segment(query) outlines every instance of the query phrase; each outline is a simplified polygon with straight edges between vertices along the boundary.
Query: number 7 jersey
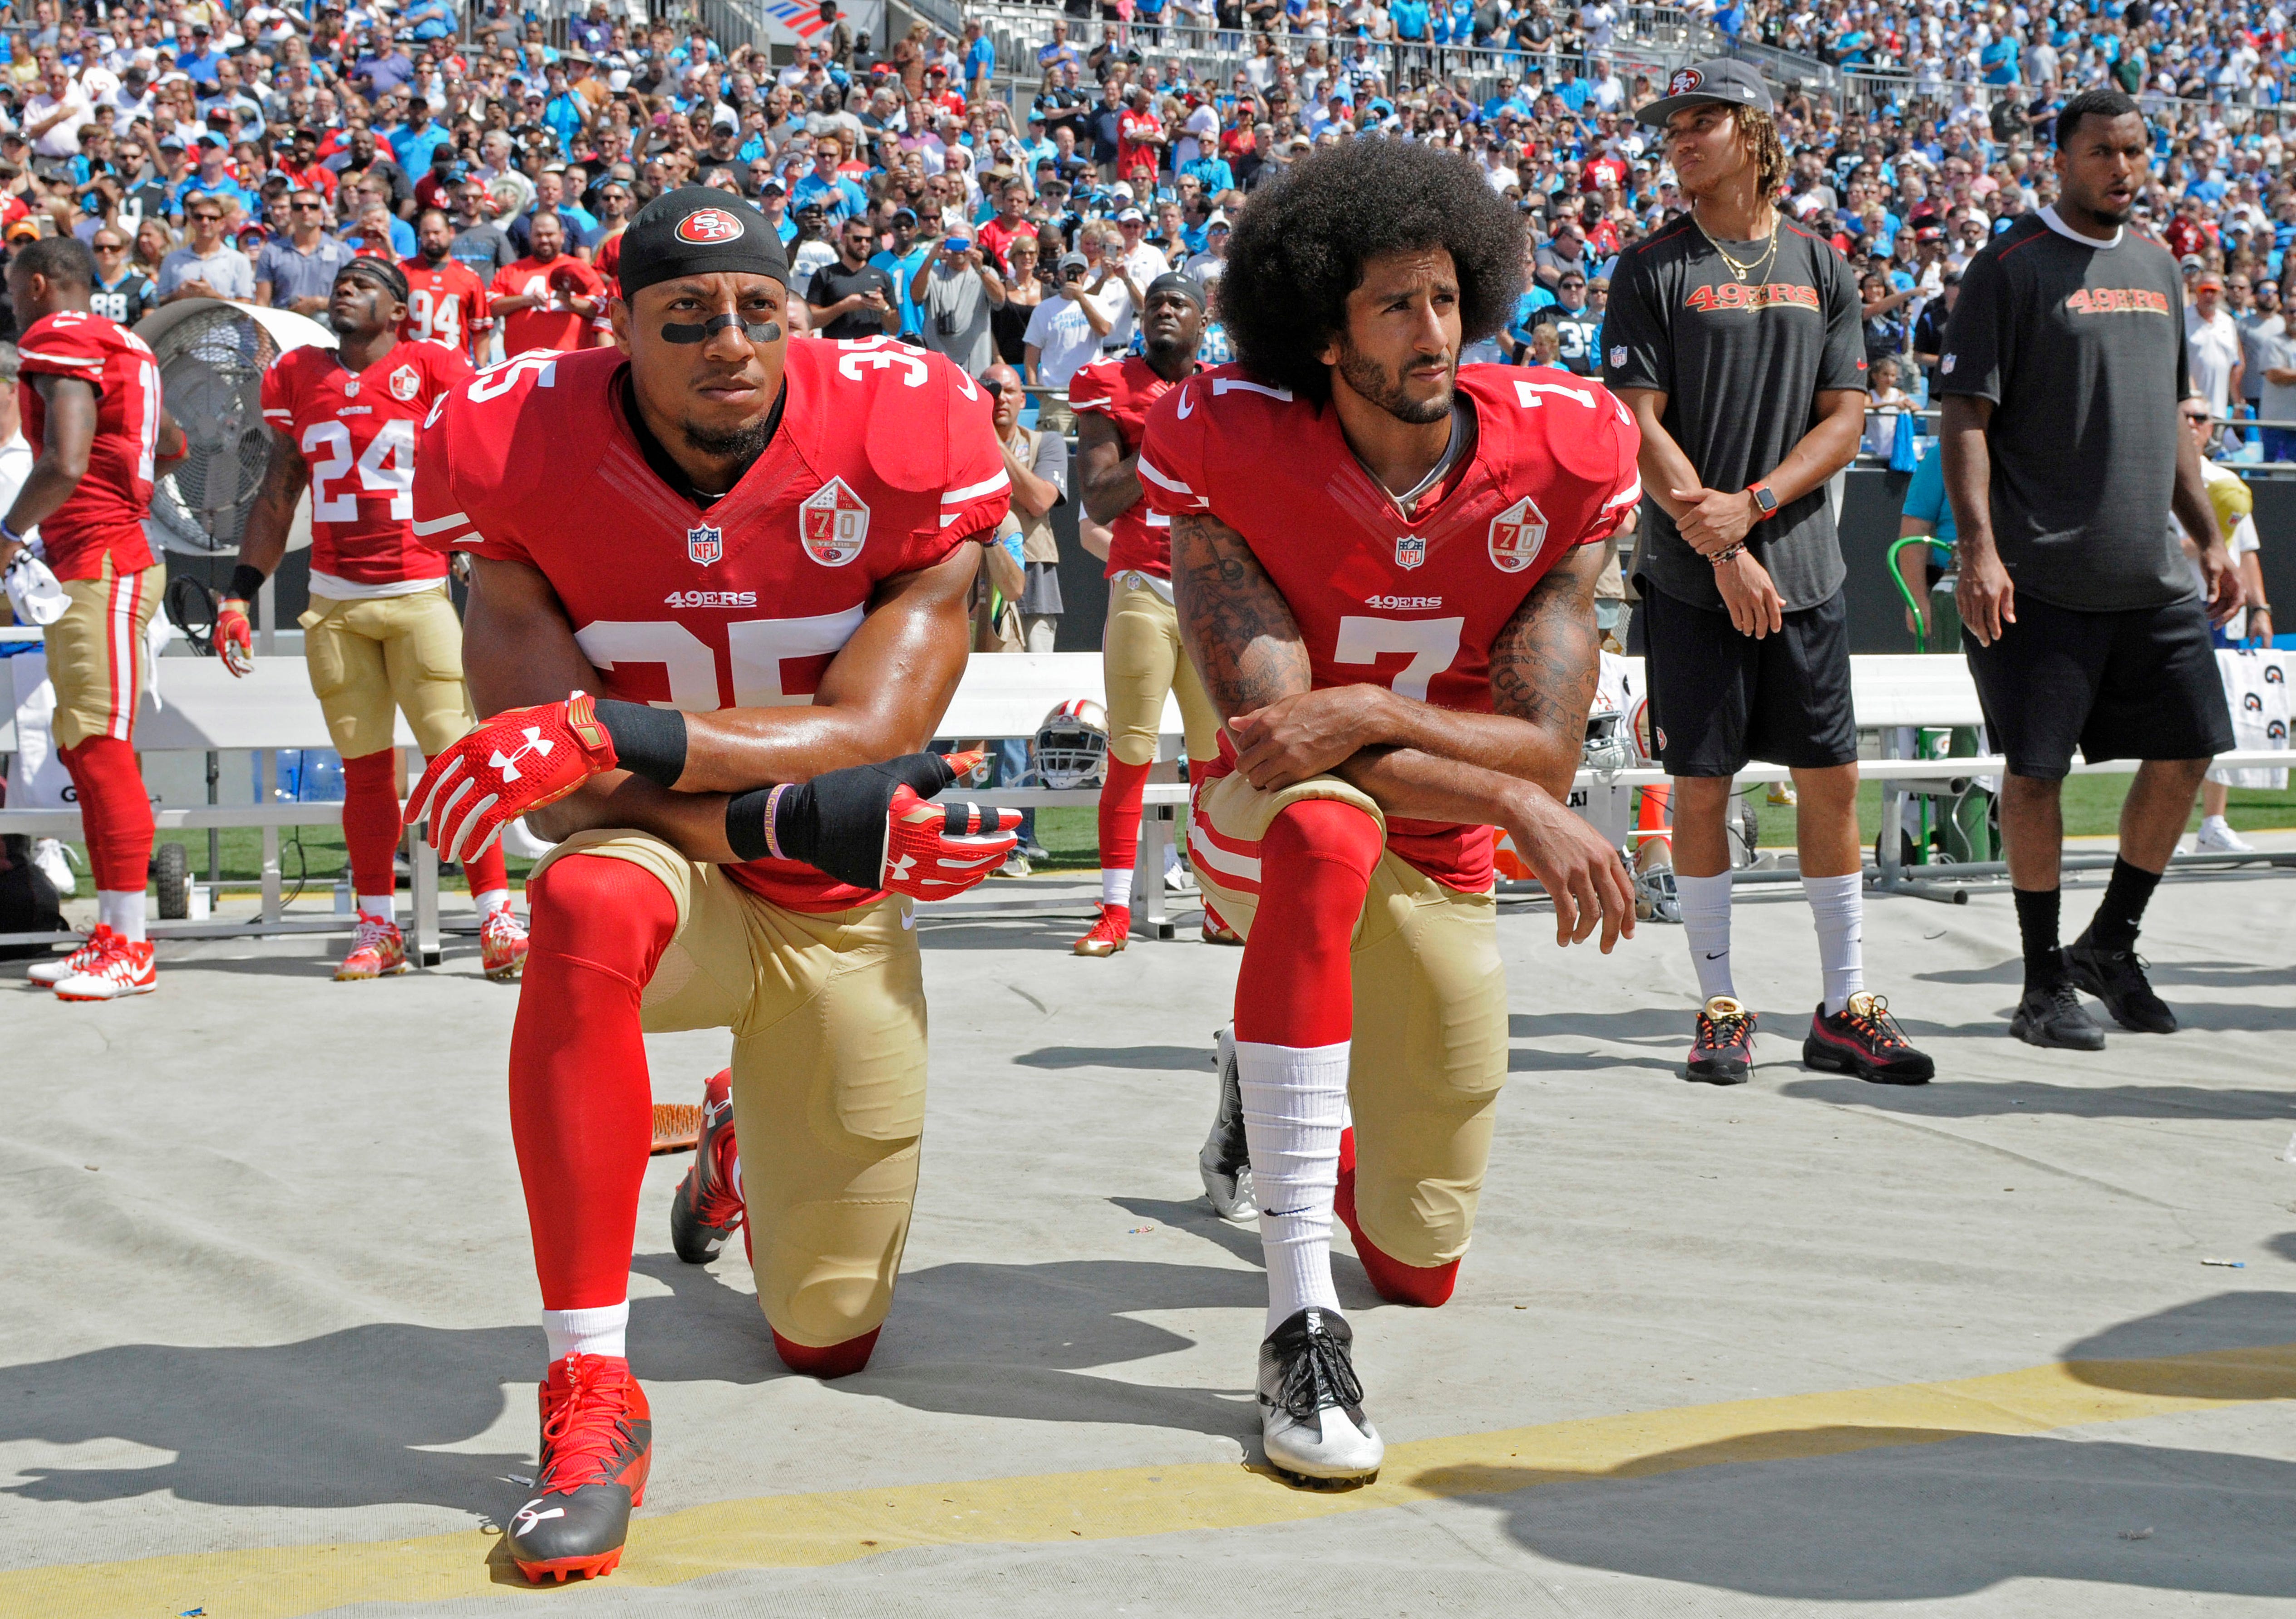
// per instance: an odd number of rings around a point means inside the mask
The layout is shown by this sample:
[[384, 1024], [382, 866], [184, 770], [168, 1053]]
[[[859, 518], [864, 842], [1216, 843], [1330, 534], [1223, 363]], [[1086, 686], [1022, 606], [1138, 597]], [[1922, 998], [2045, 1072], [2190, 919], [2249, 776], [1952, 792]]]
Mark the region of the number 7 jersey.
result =
[[365, 371], [353, 372], [332, 348], [306, 347], [282, 355], [262, 379], [261, 406], [266, 423], [294, 443], [308, 469], [312, 513], [312, 593], [340, 600], [401, 593], [390, 586], [423, 585], [446, 576], [448, 555], [419, 542], [413, 532], [415, 437], [435, 401], [475, 373], [459, 353], [436, 343], [401, 341]]

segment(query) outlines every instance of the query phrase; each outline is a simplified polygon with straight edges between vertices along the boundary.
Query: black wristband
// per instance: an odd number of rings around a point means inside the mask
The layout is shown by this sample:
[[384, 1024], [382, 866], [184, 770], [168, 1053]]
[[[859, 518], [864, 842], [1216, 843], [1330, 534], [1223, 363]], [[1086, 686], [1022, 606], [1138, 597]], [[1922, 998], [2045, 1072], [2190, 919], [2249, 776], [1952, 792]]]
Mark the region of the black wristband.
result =
[[253, 601], [268, 577], [262, 569], [241, 562], [234, 567], [227, 593], [231, 598], [245, 601]]
[[687, 749], [687, 725], [682, 711], [602, 698], [594, 702], [595, 716], [614, 745], [618, 767], [673, 789], [685, 771]]
[[883, 865], [888, 814], [897, 788], [906, 785], [924, 798], [935, 796], [955, 779], [941, 756], [921, 752], [885, 762], [827, 772], [808, 781], [738, 794], [729, 801], [726, 822], [729, 846], [743, 862], [774, 856], [800, 861], [857, 888], [878, 887]]

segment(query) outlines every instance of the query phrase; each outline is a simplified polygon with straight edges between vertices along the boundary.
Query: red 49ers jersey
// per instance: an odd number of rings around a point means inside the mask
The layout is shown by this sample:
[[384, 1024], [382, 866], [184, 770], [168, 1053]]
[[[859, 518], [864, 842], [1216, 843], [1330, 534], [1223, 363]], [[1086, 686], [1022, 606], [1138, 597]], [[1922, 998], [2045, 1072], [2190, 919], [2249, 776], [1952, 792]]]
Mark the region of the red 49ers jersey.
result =
[[[987, 396], [941, 356], [882, 339], [789, 343], [784, 406], [775, 437], [734, 489], [706, 507], [673, 490], [647, 464], [622, 405], [627, 360], [616, 349], [522, 356], [485, 372], [453, 394], [422, 432], [416, 465], [415, 530], [429, 544], [529, 565], [547, 577], [608, 697], [695, 713], [809, 703], [828, 665], [862, 624], [881, 580], [939, 564], [964, 544], [994, 532], [1008, 507], [1009, 487]], [[781, 905], [813, 912], [843, 909], [873, 897], [802, 863], [767, 858], [731, 869], [734, 880]]]
[[398, 334], [404, 340], [435, 343], [455, 350], [468, 359], [475, 356], [474, 339], [491, 324], [488, 289], [472, 270], [450, 257], [435, 267], [419, 257], [402, 261], [399, 266], [407, 278], [410, 291]]
[[[1457, 711], [1490, 712], [1489, 649], [1538, 581], [1570, 548], [1607, 539], [1639, 499], [1639, 432], [1628, 411], [1600, 385], [1553, 372], [1480, 364], [1459, 372], [1457, 390], [1476, 413], [1475, 452], [1406, 517], [1355, 459], [1332, 408], [1313, 406], [1227, 365], [1198, 374], [1161, 400], [1150, 416], [1138, 468], [1150, 503], [1169, 517], [1206, 511], [1242, 535], [1291, 608], [1308, 650], [1315, 688], [1382, 681], [1400, 694]], [[1389, 846], [1423, 871], [1455, 887], [1478, 891], [1492, 880], [1490, 829], [1390, 819]]]
[[316, 589], [322, 574], [358, 585], [381, 585], [441, 578], [448, 569], [446, 553], [417, 542], [413, 533], [415, 435], [436, 399], [474, 374], [461, 353], [435, 344], [400, 342], [362, 372], [349, 372], [336, 349], [310, 346], [284, 353], [266, 373], [260, 391], [265, 421], [293, 442], [308, 468], [312, 504], [312, 567]]
[[[1098, 360], [1079, 369], [1070, 380], [1069, 399], [1073, 413], [1100, 414], [1115, 424], [1125, 454], [1137, 454], [1141, 447], [1151, 407], [1175, 386], [1156, 372], [1143, 356], [1137, 355]], [[1113, 524], [1105, 575], [1111, 579], [1126, 570], [1136, 570], [1163, 579], [1169, 579], [1169, 518], [1144, 497], [1119, 515]]]
[[512, 356], [534, 350], [574, 350], [586, 344], [594, 331], [609, 329], [603, 314], [587, 317], [564, 306], [568, 295], [593, 298], [607, 295], [604, 280], [594, 267], [563, 252], [546, 264], [525, 258], [498, 271], [489, 290], [490, 298], [529, 296], [544, 298], [543, 304], [503, 316], [506, 356]]
[[86, 470], [72, 495], [38, 527], [50, 568], [62, 579], [101, 578], [106, 554], [119, 573], [148, 568], [154, 560], [143, 524], [150, 511], [161, 402], [160, 376], [151, 348], [130, 331], [102, 316], [82, 311], [62, 311], [37, 321], [20, 339], [20, 369], [18, 394], [22, 434], [36, 457], [43, 447], [46, 405], [31, 379], [39, 374], [75, 378], [91, 384], [98, 393], [97, 420]]

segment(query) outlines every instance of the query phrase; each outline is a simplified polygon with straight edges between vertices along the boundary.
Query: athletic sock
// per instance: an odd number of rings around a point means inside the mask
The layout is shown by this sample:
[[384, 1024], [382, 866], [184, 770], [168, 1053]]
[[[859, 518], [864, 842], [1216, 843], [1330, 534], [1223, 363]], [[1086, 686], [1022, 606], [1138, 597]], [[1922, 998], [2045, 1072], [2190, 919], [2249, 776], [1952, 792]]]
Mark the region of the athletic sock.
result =
[[[1098, 801], [1097, 833], [1104, 904], [1128, 904], [1132, 871], [1136, 864], [1144, 789], [1152, 767], [1150, 764], [1128, 765], [1111, 756], [1107, 759], [1106, 774]], [[1110, 897], [1111, 875], [1121, 872], [1124, 887]]]
[[640, 995], [677, 927], [676, 904], [660, 880], [629, 862], [578, 855], [557, 862], [529, 887], [534, 935], [511, 1044], [509, 1067], [511, 1120], [544, 1307], [557, 1312], [608, 1307], [627, 1299], [638, 1200], [652, 1144], [652, 1091], [639, 1014]]
[[1689, 877], [1677, 871], [1676, 887], [1687, 942], [1704, 1002], [1718, 996], [1735, 998], [1730, 959], [1732, 881], [1728, 872], [1710, 877]]
[[1804, 877], [1801, 882], [1813, 913], [1818, 938], [1824, 984], [1824, 1011], [1828, 1018], [1839, 1014], [1864, 986], [1862, 969], [1862, 874], [1855, 872], [1833, 877]]
[[387, 893], [379, 895], [359, 894], [356, 901], [357, 910], [362, 913], [387, 921], [395, 920], [395, 894]]
[[[396, 892], [395, 858], [402, 831], [400, 802], [396, 790], [396, 751], [387, 748], [343, 761], [343, 827], [354, 890], [360, 897], [360, 909], [387, 919], [393, 913], [389, 897]], [[386, 896], [379, 907], [371, 903], [375, 895]]]
[[475, 908], [482, 918], [492, 913], [496, 910], [507, 908], [510, 903], [510, 890], [505, 887], [474, 892], [473, 898]]
[[142, 887], [131, 890], [97, 891], [99, 920], [123, 938], [131, 942], [144, 942], [146, 938], [146, 893]]
[[2145, 871], [2117, 856], [2105, 893], [2087, 930], [2090, 944], [2106, 951], [2125, 952], [2134, 949], [2144, 912], [2161, 879], [2161, 874]]
[[1268, 1331], [1309, 1304], [1338, 1310], [1330, 1269], [1330, 1239], [1342, 1130], [1345, 1126], [1352, 1020], [1351, 944], [1382, 841], [1377, 822], [1350, 805], [1310, 799], [1279, 813], [1261, 842], [1261, 902], [1238, 976], [1235, 1007], [1238, 1075], [1269, 1284]]
[[616, 1304], [572, 1310], [542, 1310], [542, 1321], [547, 1342], [547, 1361], [552, 1364], [571, 1354], [590, 1354], [626, 1359], [626, 1331], [630, 1306], [626, 1300]]
[[1133, 868], [1103, 869], [1100, 872], [1103, 904], [1128, 907], [1134, 874]]
[[2060, 949], [2062, 892], [2058, 887], [2045, 890], [2013, 890], [2023, 956], [2024, 988], [2030, 990], [2053, 988], [2067, 977]]
[[480, 914], [483, 917], [491, 908], [487, 896], [493, 895], [507, 901], [508, 882], [505, 861], [501, 843], [499, 838], [481, 854], [464, 861], [464, 875]]

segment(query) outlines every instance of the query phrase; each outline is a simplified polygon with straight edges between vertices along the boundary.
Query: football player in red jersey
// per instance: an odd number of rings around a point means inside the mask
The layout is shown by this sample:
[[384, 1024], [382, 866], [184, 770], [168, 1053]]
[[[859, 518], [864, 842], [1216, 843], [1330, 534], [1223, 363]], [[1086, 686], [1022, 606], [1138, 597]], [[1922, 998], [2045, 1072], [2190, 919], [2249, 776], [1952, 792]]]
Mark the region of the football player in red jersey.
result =
[[[457, 349], [402, 340], [410, 291], [404, 274], [386, 260], [357, 258], [337, 273], [328, 312], [340, 348], [308, 347], [283, 354], [263, 378], [261, 406], [274, 434], [266, 472], [249, 517], [228, 593], [218, 609], [214, 645], [234, 675], [252, 672], [253, 639], [248, 605], [283, 558], [296, 507], [307, 487], [313, 500], [309, 608], [301, 619], [310, 678], [344, 767], [343, 822], [358, 912], [352, 946], [335, 975], [339, 981], [367, 980], [406, 970], [403, 936], [394, 919], [394, 860], [401, 828], [393, 738], [395, 712], [402, 712], [424, 754], [435, 756], [472, 730], [476, 721], [462, 674], [462, 630], [447, 592], [447, 556], [415, 539], [412, 527], [415, 429], [440, 397], [474, 374]], [[504, 860], [498, 846], [471, 858], [464, 871], [480, 916], [482, 968], [491, 979], [514, 979], [527, 954], [527, 934], [512, 912]]]
[[1521, 219], [1465, 159], [1423, 145], [1371, 140], [1320, 151], [1245, 207], [1234, 233], [1220, 300], [1240, 361], [1190, 378], [1152, 411], [1137, 468], [1152, 507], [1170, 517], [1177, 613], [1190, 654], [1225, 722], [1219, 756], [1193, 787], [1188, 842], [1204, 889], [1246, 938], [1212, 1147], [1242, 1125], [1261, 1225], [1271, 1296], [1257, 1384], [1267, 1458], [1286, 1473], [1331, 1480], [1367, 1477], [1382, 1461], [1330, 1275], [1330, 1226], [1335, 1207], [1375, 1288], [1390, 1300], [1432, 1306], [1447, 1299], [1469, 1239], [1506, 1066], [1507, 1016], [1493, 899], [1493, 825], [1505, 829], [1556, 904], [1558, 943], [1632, 932], [1631, 880], [1618, 851], [1566, 806], [1599, 672], [1594, 595], [1616, 527], [1639, 495], [1634, 421], [1600, 386], [1492, 365], [1458, 368], [1461, 347], [1500, 329], [1518, 292], [1523, 249]]
[[418, 255], [399, 266], [408, 282], [408, 293], [398, 335], [407, 340], [444, 345], [475, 364], [479, 357], [476, 343], [491, 323], [488, 289], [473, 271], [450, 255], [455, 229], [447, 213], [435, 209], [423, 211], [418, 221]]
[[467, 665], [480, 710], [496, 717], [430, 765], [411, 806], [449, 854], [480, 846], [515, 814], [561, 842], [529, 879], [534, 938], [510, 1053], [511, 1108], [550, 1344], [537, 1491], [510, 1524], [510, 1551], [533, 1580], [613, 1568], [649, 1466], [651, 1420], [624, 1352], [629, 1254], [652, 1135], [644, 1030], [733, 1027], [732, 1129], [714, 1125], [672, 1208], [677, 1250], [704, 1260], [746, 1222], [758, 1297], [780, 1357], [795, 1370], [832, 1378], [864, 1366], [888, 1312], [914, 1197], [923, 1107], [924, 1004], [910, 900], [956, 894], [994, 871], [1015, 845], [1018, 814], [926, 803], [956, 772], [922, 748], [964, 671], [978, 544], [1004, 516], [1009, 487], [985, 394], [940, 357], [883, 340], [789, 342], [788, 265], [771, 223], [723, 191], [687, 186], [652, 201], [625, 233], [613, 350], [521, 356], [456, 391], [422, 437], [416, 470], [416, 532], [475, 559]]
[[498, 271], [490, 290], [492, 314], [504, 321], [504, 352], [507, 358], [537, 350], [571, 350], [591, 346], [595, 328], [608, 307], [610, 292], [599, 273], [565, 250], [564, 228], [556, 213], [537, 213], [531, 228], [529, 255]]
[[[1195, 372], [1204, 315], [1201, 288], [1185, 274], [1158, 277], [1144, 293], [1141, 355], [1099, 360], [1077, 371], [1068, 395], [1077, 423], [1082, 491], [1086, 515], [1111, 530], [1105, 574], [1111, 585], [1103, 655], [1110, 756], [1100, 796], [1098, 826], [1102, 887], [1101, 914], [1094, 928], [1072, 946], [1078, 955], [1106, 956], [1126, 948], [1130, 927], [1130, 891], [1138, 844], [1143, 793], [1156, 753], [1167, 692], [1178, 699], [1192, 777], [1216, 757], [1219, 720], [1180, 643], [1170, 582], [1169, 519], [1144, 501], [1136, 464], [1149, 410], [1167, 391]], [[1208, 900], [1203, 931], [1208, 942], [1236, 942]]]
[[7, 266], [8, 291], [22, 331], [18, 392], [23, 435], [37, 459], [0, 523], [0, 569], [17, 566], [37, 524], [39, 547], [69, 601], [44, 629], [48, 675], [55, 690], [54, 735], [82, 812], [83, 833], [98, 895], [98, 924], [86, 944], [63, 960], [34, 967], [30, 976], [69, 1001], [105, 1001], [151, 991], [157, 985], [144, 904], [155, 825], [133, 744], [137, 703], [149, 670], [145, 631], [163, 591], [165, 572], [144, 530], [158, 464], [184, 454], [184, 434], [162, 407], [160, 370], [148, 347], [132, 333], [89, 310], [98, 270], [88, 248], [69, 234], [21, 246]]

